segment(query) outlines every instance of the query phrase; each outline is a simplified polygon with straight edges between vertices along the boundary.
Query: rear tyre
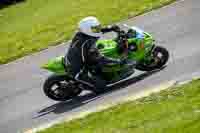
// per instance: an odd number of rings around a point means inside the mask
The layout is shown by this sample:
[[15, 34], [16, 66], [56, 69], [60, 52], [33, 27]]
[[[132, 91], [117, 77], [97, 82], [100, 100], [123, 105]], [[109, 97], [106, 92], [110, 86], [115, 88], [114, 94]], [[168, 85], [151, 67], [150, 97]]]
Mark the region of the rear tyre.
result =
[[67, 76], [54, 75], [50, 75], [52, 76], [48, 77], [43, 86], [43, 90], [46, 96], [53, 100], [58, 101], [64, 101], [69, 100], [79, 95], [82, 91], [82, 89], [78, 87], [77, 83], [69, 78], [65, 77]]
[[169, 58], [169, 53], [167, 49], [161, 46], [156, 46], [153, 51], [152, 54], [153, 58], [152, 62], [148, 64], [142, 63], [137, 65], [136, 68], [137, 69], [141, 71], [151, 71], [153, 70], [162, 68], [167, 62]]

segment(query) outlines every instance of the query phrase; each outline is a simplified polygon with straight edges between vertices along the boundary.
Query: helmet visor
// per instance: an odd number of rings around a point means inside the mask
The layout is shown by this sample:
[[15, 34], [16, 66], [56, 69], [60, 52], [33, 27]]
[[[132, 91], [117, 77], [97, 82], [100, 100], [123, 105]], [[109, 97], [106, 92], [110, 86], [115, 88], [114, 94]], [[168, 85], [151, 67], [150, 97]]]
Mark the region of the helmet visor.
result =
[[99, 25], [91, 27], [92, 32], [96, 33], [100, 33], [102, 28], [101, 25]]

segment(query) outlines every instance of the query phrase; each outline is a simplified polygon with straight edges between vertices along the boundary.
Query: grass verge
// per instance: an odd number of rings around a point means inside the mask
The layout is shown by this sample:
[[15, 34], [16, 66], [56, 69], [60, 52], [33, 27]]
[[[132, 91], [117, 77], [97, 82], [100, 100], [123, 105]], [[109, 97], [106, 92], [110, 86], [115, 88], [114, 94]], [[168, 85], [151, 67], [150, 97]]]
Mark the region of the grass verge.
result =
[[71, 121], [56, 125], [38, 133], [101, 133], [198, 133], [200, 129], [200, 80], [195, 80], [188, 84], [179, 87], [175, 87], [162, 91], [159, 93], [150, 95], [150, 96], [136, 100], [137, 101], [130, 102], [113, 107], [104, 111], [91, 114], [84, 118]]
[[131, 0], [92, 0], [59, 0], [59, 1], [53, 0], [24, 0], [26, 1], [15, 5], [7, 7], [0, 10], [0, 65], [16, 59], [23, 56], [46, 48], [51, 45], [55, 45], [62, 41], [70, 39], [73, 33], [77, 26], [77, 22], [82, 18], [91, 15], [97, 16], [104, 24], [108, 24], [119, 21], [126, 18], [135, 16], [170, 3], [176, 0]]

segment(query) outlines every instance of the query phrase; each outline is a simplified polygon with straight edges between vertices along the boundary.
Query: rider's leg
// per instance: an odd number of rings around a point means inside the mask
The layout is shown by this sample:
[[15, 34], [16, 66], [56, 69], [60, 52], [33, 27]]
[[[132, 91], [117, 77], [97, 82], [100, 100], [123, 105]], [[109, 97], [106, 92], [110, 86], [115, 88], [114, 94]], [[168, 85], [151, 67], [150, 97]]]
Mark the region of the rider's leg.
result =
[[106, 86], [106, 81], [104, 79], [97, 75], [92, 74], [88, 71], [83, 69], [75, 76], [75, 79], [83, 83], [84, 84], [88, 85], [89, 86], [97, 93], [99, 93], [105, 90]]

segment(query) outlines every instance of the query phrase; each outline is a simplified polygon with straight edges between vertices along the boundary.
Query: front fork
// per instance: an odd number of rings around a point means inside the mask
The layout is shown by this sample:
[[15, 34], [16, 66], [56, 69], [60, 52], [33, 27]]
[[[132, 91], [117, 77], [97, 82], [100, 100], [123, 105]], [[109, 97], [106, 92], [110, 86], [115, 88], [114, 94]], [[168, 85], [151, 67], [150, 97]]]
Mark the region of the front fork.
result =
[[151, 47], [152, 48], [149, 48], [145, 55], [145, 56], [144, 60], [143, 60], [145, 64], [147, 64], [152, 63], [152, 62], [154, 58], [153, 52], [156, 46], [154, 43]]

